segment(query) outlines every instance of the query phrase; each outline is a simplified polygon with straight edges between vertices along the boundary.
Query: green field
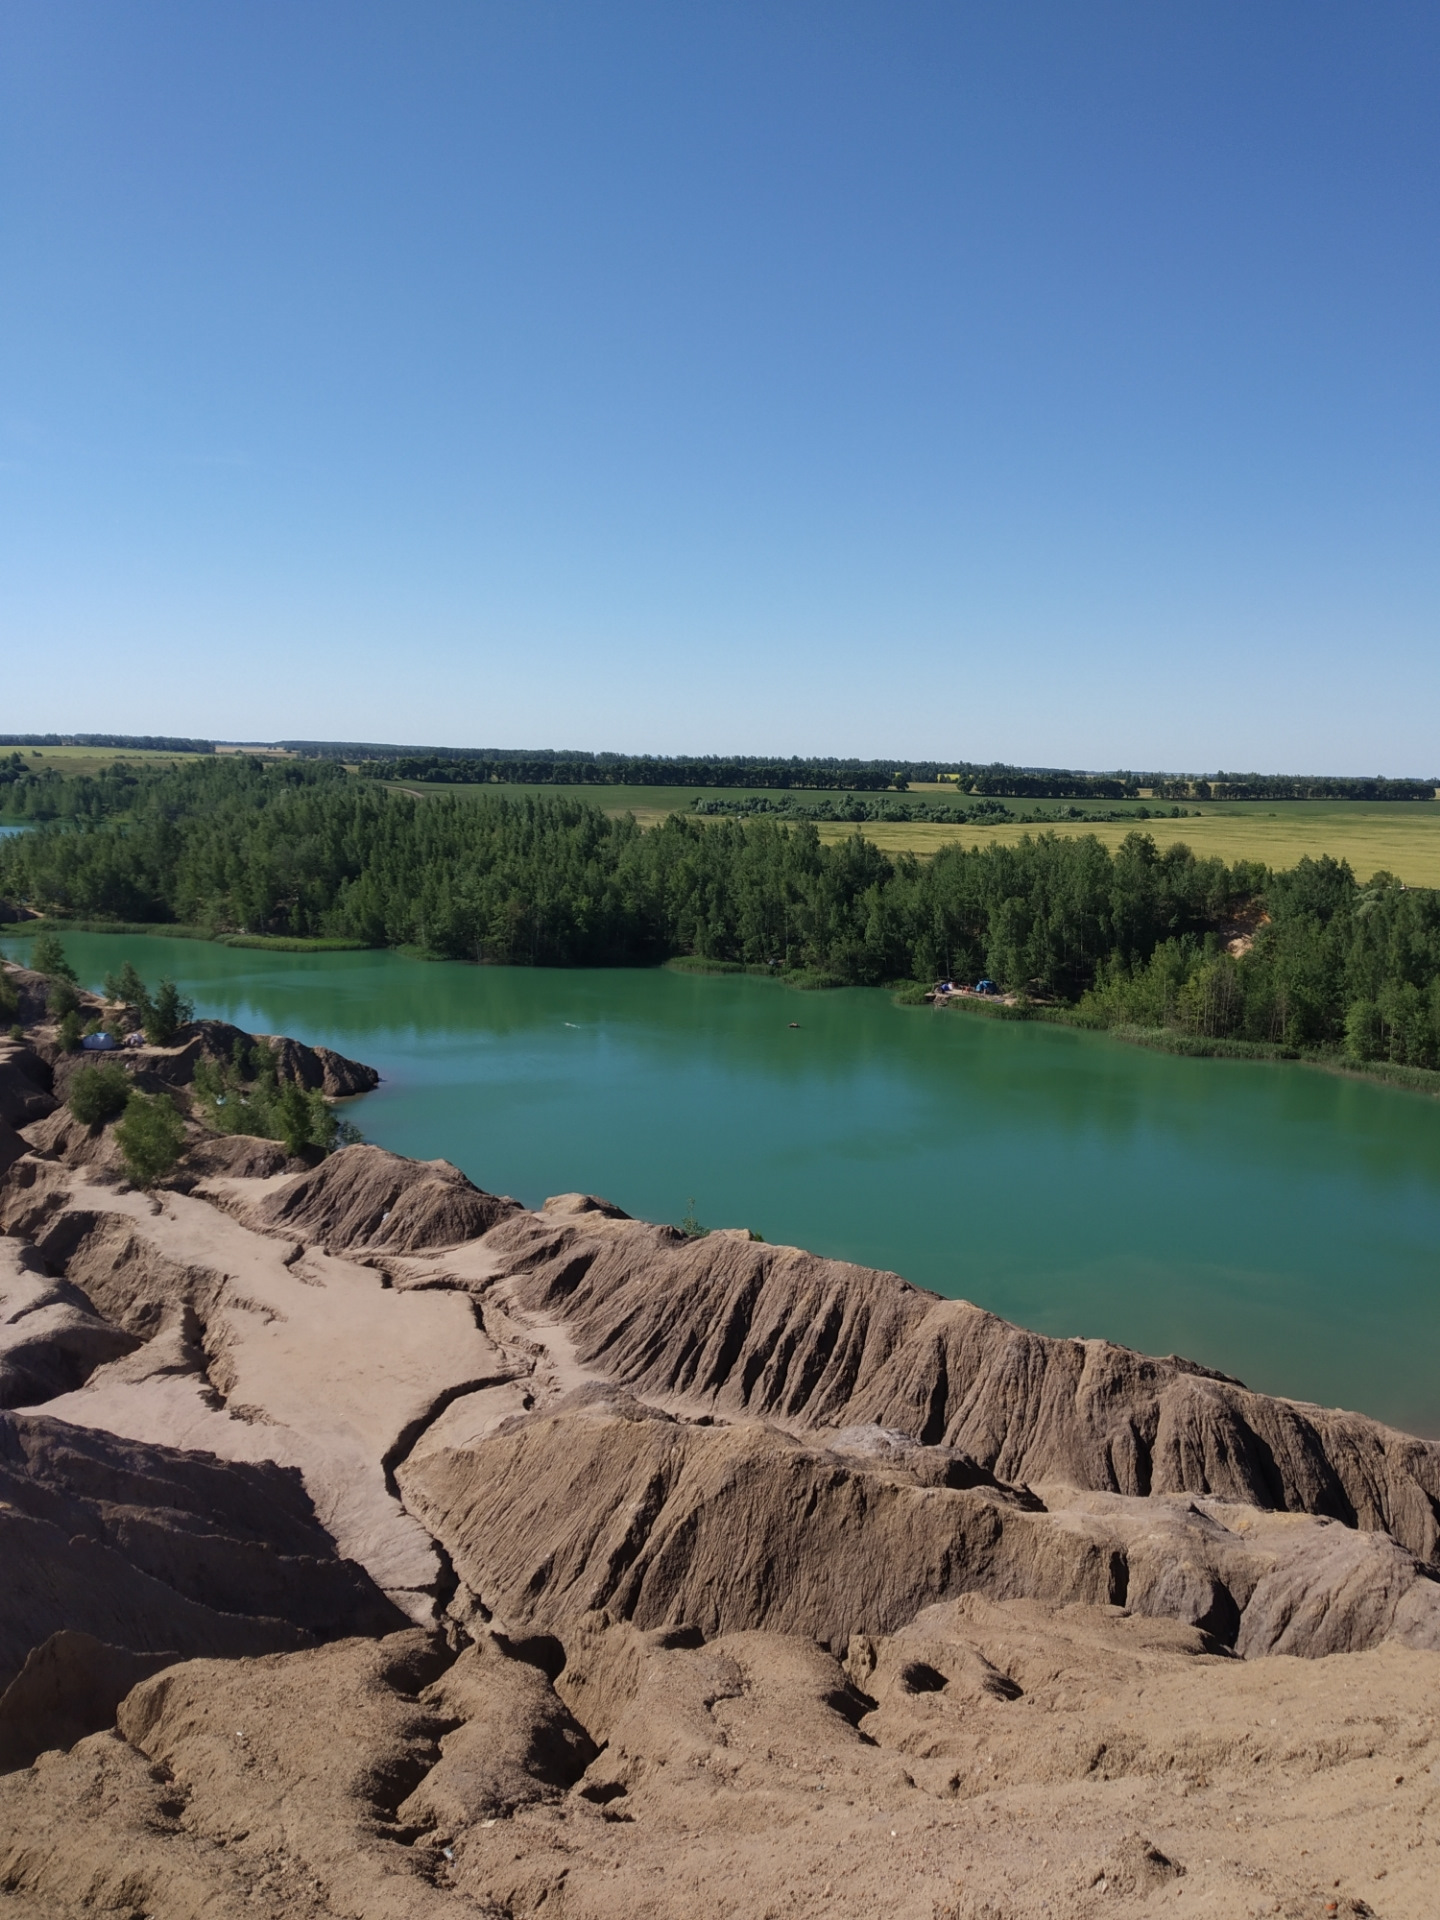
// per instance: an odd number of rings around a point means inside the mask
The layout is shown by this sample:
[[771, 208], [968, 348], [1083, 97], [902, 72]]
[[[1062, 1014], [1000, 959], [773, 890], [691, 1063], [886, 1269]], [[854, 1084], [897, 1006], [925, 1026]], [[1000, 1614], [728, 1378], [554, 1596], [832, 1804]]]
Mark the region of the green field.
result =
[[[1440, 887], [1440, 802], [1264, 801], [1189, 804], [1189, 818], [1138, 818], [1138, 808], [1123, 802], [1074, 802], [1086, 818], [956, 825], [926, 822], [864, 823], [858, 831], [887, 851], [931, 855], [946, 844], [1008, 843], [1047, 828], [1067, 836], [1092, 832], [1112, 848], [1134, 829], [1150, 833], [1162, 847], [1181, 840], [1203, 855], [1217, 855], [1230, 862], [1255, 859], [1279, 870], [1326, 853], [1347, 861], [1362, 880], [1384, 868], [1414, 886]], [[651, 825], [672, 812], [688, 812], [698, 794], [713, 797], [722, 790], [686, 788], [574, 786], [407, 787], [400, 790], [429, 794], [570, 796], [591, 802], [611, 814], [631, 812], [642, 826]], [[913, 805], [948, 806], [957, 803], [953, 789], [913, 789], [903, 798]], [[1015, 813], [1057, 814], [1072, 803], [1007, 801]], [[847, 823], [818, 824], [821, 839], [833, 843], [858, 829]], [[764, 789], [735, 789], [722, 791], [737, 799]], [[1124, 819], [1092, 819], [1107, 813], [1126, 814]]]
[[50, 769], [69, 777], [94, 775], [118, 762], [156, 767], [174, 765], [202, 756], [166, 751], [81, 747], [16, 748], [0, 747], [0, 758], [8, 759], [17, 752], [29, 771], [37, 773]]
[[[1192, 807], [1192, 817], [1182, 820], [1114, 821], [1057, 823], [1053, 830], [1065, 836], [1091, 832], [1113, 849], [1130, 830], [1144, 830], [1162, 847], [1181, 840], [1202, 856], [1217, 855], [1228, 862], [1257, 859], [1278, 870], [1294, 866], [1303, 856], [1344, 858], [1362, 881], [1383, 868], [1412, 886], [1440, 887], [1440, 803], [1258, 802]], [[1037, 829], [1013, 823], [985, 826], [948, 827], [915, 822], [867, 825], [865, 835], [887, 851], [908, 850], [924, 856], [957, 839], [967, 845], [1012, 841]], [[828, 841], [840, 838], [848, 829], [822, 824], [821, 837]]]

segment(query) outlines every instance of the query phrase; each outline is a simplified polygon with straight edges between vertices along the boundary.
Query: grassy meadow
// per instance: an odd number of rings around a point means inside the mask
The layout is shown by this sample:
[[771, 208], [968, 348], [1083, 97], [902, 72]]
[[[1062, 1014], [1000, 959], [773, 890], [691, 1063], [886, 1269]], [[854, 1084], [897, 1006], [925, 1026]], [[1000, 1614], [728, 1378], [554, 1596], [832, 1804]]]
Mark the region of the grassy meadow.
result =
[[30, 772], [41, 773], [49, 769], [68, 777], [94, 776], [117, 763], [153, 767], [176, 765], [201, 756], [161, 750], [82, 747], [13, 748], [0, 746], [0, 756], [7, 759], [17, 752]]

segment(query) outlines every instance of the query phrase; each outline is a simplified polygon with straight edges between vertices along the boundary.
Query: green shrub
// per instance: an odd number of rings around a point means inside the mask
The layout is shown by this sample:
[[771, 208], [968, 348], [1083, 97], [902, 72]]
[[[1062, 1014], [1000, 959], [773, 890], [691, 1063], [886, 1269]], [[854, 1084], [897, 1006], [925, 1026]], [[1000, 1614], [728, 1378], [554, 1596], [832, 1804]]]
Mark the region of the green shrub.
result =
[[288, 1081], [279, 1089], [274, 1108], [276, 1135], [283, 1143], [288, 1154], [294, 1156], [312, 1144], [312, 1109], [304, 1089], [296, 1081]]
[[84, 1125], [95, 1126], [116, 1118], [124, 1111], [132, 1090], [128, 1075], [117, 1062], [83, 1068], [71, 1078], [66, 1102], [72, 1115]]
[[77, 1011], [72, 1010], [64, 1014], [59, 1024], [57, 1038], [63, 1052], [72, 1053], [79, 1050], [82, 1034], [82, 1025]]
[[24, 1029], [17, 1023], [11, 1025], [9, 1032], [10, 1040], [18, 1042], [23, 1041], [24, 1037]]
[[1360, 999], [1351, 1004], [1345, 1019], [1345, 1052], [1357, 1060], [1368, 1061], [1378, 1058], [1383, 1053], [1383, 1032], [1380, 1008], [1374, 1000]]
[[51, 979], [66, 980], [73, 985], [78, 984], [78, 977], [66, 957], [63, 946], [55, 934], [43, 931], [35, 939], [31, 950], [30, 963], [33, 970]]
[[362, 1136], [353, 1124], [339, 1119], [320, 1090], [307, 1091], [294, 1082], [278, 1083], [274, 1057], [267, 1048], [246, 1049], [239, 1041], [229, 1066], [204, 1057], [197, 1062], [192, 1087], [208, 1126], [223, 1134], [243, 1133], [282, 1141], [291, 1156], [315, 1147], [327, 1154], [340, 1146], [357, 1143]]
[[167, 1047], [172, 1044], [179, 1029], [193, 1019], [194, 1005], [181, 997], [174, 983], [162, 978], [152, 1003], [148, 998], [140, 1010], [147, 1040], [153, 1045]]
[[19, 1002], [17, 989], [8, 975], [0, 970], [0, 1016], [13, 1016], [19, 1011]]
[[52, 1017], [60, 1021], [73, 1014], [77, 1016], [81, 1004], [76, 986], [67, 979], [62, 977], [53, 979], [47, 995], [47, 1007]]
[[906, 1007], [923, 1006], [930, 990], [924, 983], [916, 982], [907, 984], [894, 991], [893, 996], [895, 1004]]
[[131, 963], [126, 961], [118, 974], [107, 974], [103, 982], [106, 1000], [129, 1008], [139, 1017], [142, 1027], [155, 1013], [147, 987]]
[[172, 1171], [185, 1145], [184, 1123], [170, 1099], [162, 1094], [149, 1096], [137, 1091], [130, 1094], [123, 1117], [115, 1127], [115, 1138], [121, 1150], [127, 1172], [135, 1185], [144, 1188], [152, 1186]]
[[687, 1213], [679, 1224], [681, 1232], [693, 1239], [708, 1237], [709, 1230], [699, 1222], [694, 1213], [695, 1202], [692, 1196], [688, 1203]]

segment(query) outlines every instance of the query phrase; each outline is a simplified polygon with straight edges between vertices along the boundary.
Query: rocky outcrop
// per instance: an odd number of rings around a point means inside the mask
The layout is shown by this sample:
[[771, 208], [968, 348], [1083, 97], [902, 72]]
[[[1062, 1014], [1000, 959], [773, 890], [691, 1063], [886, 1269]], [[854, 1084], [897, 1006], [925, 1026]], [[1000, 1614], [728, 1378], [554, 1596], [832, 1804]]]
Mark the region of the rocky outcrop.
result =
[[348, 1096], [373, 1089], [380, 1082], [377, 1070], [350, 1060], [323, 1047], [312, 1047], [288, 1037], [253, 1035], [219, 1020], [198, 1019], [180, 1029], [171, 1048], [137, 1048], [136, 1066], [162, 1084], [177, 1088], [189, 1086], [202, 1059], [227, 1067], [233, 1063], [238, 1052], [248, 1060], [257, 1048], [266, 1048], [274, 1055], [277, 1076], [282, 1082], [293, 1080], [308, 1090], [320, 1090], [328, 1097]]
[[414, 1162], [374, 1146], [362, 1145], [340, 1149], [314, 1170], [264, 1198], [254, 1210], [257, 1226], [302, 1234], [336, 1250], [366, 1247], [401, 1253], [451, 1245], [479, 1237], [502, 1220], [520, 1212], [517, 1202], [482, 1192], [448, 1161]]
[[28, 1141], [7, 1121], [0, 1119], [0, 1179], [28, 1149]]
[[268, 1046], [275, 1057], [278, 1077], [283, 1081], [293, 1080], [308, 1090], [319, 1090], [330, 1098], [348, 1097], [372, 1090], [379, 1082], [379, 1073], [369, 1066], [351, 1060], [323, 1046], [309, 1046], [288, 1037], [258, 1036], [259, 1043]]
[[[343, 1634], [384, 1632], [401, 1618], [358, 1568], [338, 1558], [296, 1475], [267, 1464], [235, 1463], [174, 1449], [149, 1447], [50, 1418], [12, 1412], [0, 1415], [0, 1618], [0, 1688], [12, 1684], [32, 1654], [59, 1632], [80, 1632], [108, 1646], [146, 1655], [239, 1654], [290, 1648]], [[20, 1737], [13, 1700], [7, 1721], [11, 1742]]]
[[86, 1169], [90, 1174], [102, 1173], [121, 1178], [123, 1160], [111, 1126], [103, 1124], [86, 1125], [77, 1120], [67, 1107], [61, 1107], [47, 1118], [27, 1127], [24, 1139], [29, 1151], [41, 1158], [61, 1160], [68, 1166]]
[[46, 1002], [51, 983], [46, 977], [30, 969], [8, 963], [0, 962], [3, 966], [7, 982], [15, 990], [18, 1000], [18, 1020], [27, 1027], [46, 1018]]
[[204, 1060], [225, 1068], [233, 1065], [238, 1051], [247, 1058], [256, 1043], [255, 1037], [226, 1022], [201, 1018], [181, 1027], [169, 1047], [141, 1046], [134, 1049], [133, 1066], [155, 1087], [185, 1088], [192, 1084], [197, 1066]]
[[407, 1504], [443, 1543], [460, 1577], [510, 1631], [553, 1631], [599, 1607], [643, 1627], [690, 1625], [707, 1637], [748, 1627], [798, 1633], [843, 1647], [853, 1631], [888, 1632], [928, 1601], [975, 1586], [997, 1593], [1027, 1593], [1062, 1603], [1107, 1603], [1123, 1598], [1123, 1559], [1104, 1540], [1057, 1529], [1025, 1503], [1001, 1492], [918, 1486], [903, 1467], [858, 1468], [758, 1424], [703, 1428], [679, 1422], [628, 1398], [603, 1395], [577, 1408], [515, 1419], [474, 1448], [429, 1454], [399, 1469]]
[[1349, 1526], [1387, 1532], [1423, 1561], [1440, 1557], [1440, 1449], [1367, 1418], [1265, 1396], [1185, 1360], [1150, 1358], [1103, 1341], [1052, 1339], [1014, 1326], [964, 1301], [941, 1299], [894, 1276], [723, 1233], [696, 1240], [641, 1223], [549, 1213], [516, 1215], [486, 1240], [524, 1308], [563, 1319], [581, 1360], [642, 1396], [680, 1395], [718, 1412], [780, 1419], [807, 1428], [866, 1421], [959, 1449], [1007, 1482], [1052, 1481], [1133, 1495], [1189, 1492], [1281, 1511], [1328, 1515]]
[[0, 1693], [0, 1774], [29, 1765], [39, 1753], [68, 1748], [88, 1735], [113, 1724], [120, 1703], [138, 1682], [176, 1659], [172, 1652], [140, 1653], [102, 1641], [87, 1633], [62, 1628], [31, 1651], [19, 1673]]
[[529, 1658], [516, 1657], [509, 1643], [483, 1631], [421, 1697], [455, 1729], [441, 1736], [440, 1757], [417, 1788], [395, 1809], [398, 1820], [421, 1831], [453, 1833], [488, 1820], [513, 1816], [520, 1808], [559, 1801], [598, 1757], [599, 1748], [554, 1690], [550, 1675]]
[[0, 1120], [17, 1129], [43, 1119], [54, 1112], [58, 1103], [53, 1095], [53, 1070], [40, 1054], [30, 1047], [7, 1042], [0, 1044]]
[[202, 1325], [210, 1321], [224, 1288], [224, 1275], [208, 1263], [178, 1261], [165, 1255], [145, 1231], [143, 1220], [121, 1212], [67, 1205], [49, 1219], [37, 1236], [36, 1254], [48, 1269], [63, 1273], [109, 1321], [141, 1340], [148, 1340], [184, 1309], [193, 1313]]
[[76, 1284], [50, 1276], [38, 1254], [11, 1241], [0, 1241], [0, 1409], [32, 1405], [79, 1388], [97, 1367], [134, 1351], [139, 1339], [97, 1314], [92, 1303]]
[[[177, 1665], [138, 1686], [120, 1708], [120, 1734], [82, 1746], [60, 1773], [14, 1777], [9, 1794], [0, 1783], [0, 1831], [13, 1836], [9, 1858], [0, 1853], [0, 1872], [12, 1901], [33, 1902], [58, 1920], [81, 1911], [125, 1910], [164, 1916], [199, 1913], [363, 1915], [369, 1920], [407, 1920], [456, 1912], [451, 1890], [435, 1882], [446, 1864], [438, 1850], [403, 1844], [415, 1830], [398, 1822], [397, 1807], [442, 1761], [441, 1741], [458, 1727], [455, 1706], [434, 1701], [427, 1690], [455, 1661], [442, 1641], [411, 1631], [375, 1643], [351, 1642], [281, 1659]], [[90, 1808], [88, 1831], [104, 1845], [55, 1847], [57, 1824], [68, 1828], [76, 1790]], [[44, 1780], [51, 1802], [47, 1817], [28, 1785]], [[98, 1830], [93, 1823], [102, 1805], [110, 1811]]]
[[186, 1172], [207, 1179], [266, 1179], [285, 1172], [299, 1170], [303, 1163], [289, 1159], [282, 1143], [265, 1138], [241, 1134], [207, 1135], [191, 1143], [185, 1155]]
[[[347, 1097], [372, 1090], [380, 1082], [377, 1070], [319, 1045], [314, 1047], [286, 1036], [253, 1035], [223, 1021], [200, 1018], [181, 1027], [169, 1047], [139, 1046], [125, 1051], [125, 1064], [145, 1090], [188, 1088], [202, 1058], [229, 1067], [239, 1051], [248, 1058], [258, 1045], [273, 1052], [278, 1079], [296, 1081], [307, 1090], [321, 1090], [327, 1098]], [[59, 1048], [46, 1006], [52, 982], [34, 971], [4, 963], [6, 981], [17, 992], [20, 1025], [37, 1030], [26, 1047], [0, 1041], [0, 1117], [16, 1127], [46, 1116], [55, 1106], [35, 1104], [33, 1087], [16, 1089], [17, 1080], [26, 1078], [62, 1099], [69, 1079], [88, 1061], [86, 1055], [66, 1054]], [[77, 997], [84, 1016], [114, 1021], [117, 1033], [139, 1027], [135, 1010], [115, 1005], [97, 994], [77, 988]], [[27, 1111], [12, 1111], [18, 1099]]]

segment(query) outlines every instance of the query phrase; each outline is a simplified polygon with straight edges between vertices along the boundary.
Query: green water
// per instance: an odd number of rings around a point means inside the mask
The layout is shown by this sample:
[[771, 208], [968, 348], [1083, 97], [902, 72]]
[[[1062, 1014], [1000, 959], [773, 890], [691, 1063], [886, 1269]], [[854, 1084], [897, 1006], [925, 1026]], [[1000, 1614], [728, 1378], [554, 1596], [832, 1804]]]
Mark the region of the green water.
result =
[[706, 1226], [745, 1225], [774, 1240], [887, 1268], [1046, 1332], [1106, 1336], [1150, 1352], [1182, 1352], [1267, 1390], [1359, 1409], [1440, 1436], [1440, 1102], [1291, 1065], [1178, 1059], [1070, 1031], [898, 1008], [881, 992], [797, 993], [766, 981], [645, 971], [565, 972], [427, 964], [386, 953], [272, 955], [179, 940], [71, 935], [65, 945], [88, 985], [129, 957], [150, 980], [168, 971], [207, 1014], [328, 1044], [379, 1067], [383, 1085], [351, 1108], [366, 1137], [406, 1154], [453, 1159], [480, 1184], [532, 1203], [561, 1190], [599, 1191], [639, 1216], [679, 1222], [690, 1204]]

